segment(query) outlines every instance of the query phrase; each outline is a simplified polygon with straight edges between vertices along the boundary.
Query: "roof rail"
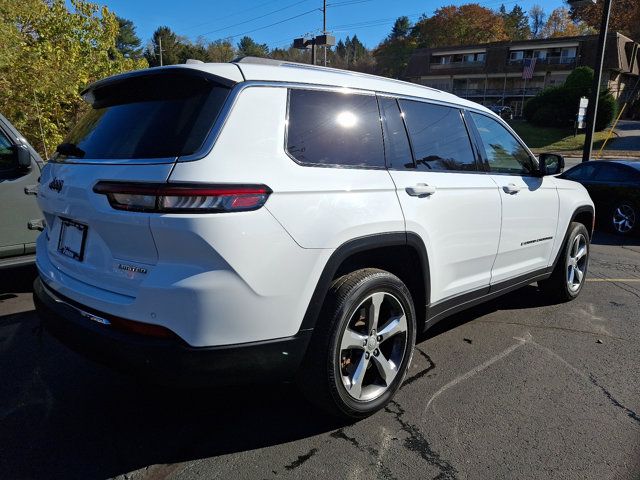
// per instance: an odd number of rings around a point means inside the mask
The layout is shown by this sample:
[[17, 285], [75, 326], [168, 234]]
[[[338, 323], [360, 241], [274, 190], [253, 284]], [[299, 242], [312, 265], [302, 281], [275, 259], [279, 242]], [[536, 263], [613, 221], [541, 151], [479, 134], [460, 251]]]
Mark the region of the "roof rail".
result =
[[276, 66], [282, 65], [285, 62], [278, 60], [261, 57], [247, 56], [241, 56], [234, 59], [229, 63], [237, 63], [256, 64], [260, 64]]

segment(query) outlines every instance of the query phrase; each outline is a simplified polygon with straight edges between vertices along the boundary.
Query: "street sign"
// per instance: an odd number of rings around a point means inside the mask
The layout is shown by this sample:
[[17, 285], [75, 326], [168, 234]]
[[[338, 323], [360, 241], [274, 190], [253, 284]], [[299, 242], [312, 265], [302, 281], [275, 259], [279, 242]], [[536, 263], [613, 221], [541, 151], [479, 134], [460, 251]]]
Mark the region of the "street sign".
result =
[[581, 97], [579, 103], [579, 107], [577, 117], [577, 129], [584, 129], [586, 125], [586, 112], [589, 101], [587, 97]]

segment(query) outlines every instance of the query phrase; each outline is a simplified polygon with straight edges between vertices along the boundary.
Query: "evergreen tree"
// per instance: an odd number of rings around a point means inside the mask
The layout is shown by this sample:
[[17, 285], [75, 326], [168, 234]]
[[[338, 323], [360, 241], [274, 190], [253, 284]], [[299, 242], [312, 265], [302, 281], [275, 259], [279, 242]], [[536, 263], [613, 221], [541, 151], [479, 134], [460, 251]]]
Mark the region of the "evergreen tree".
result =
[[132, 21], [121, 17], [116, 17], [119, 27], [118, 34], [116, 38], [116, 49], [126, 58], [131, 58], [138, 59], [142, 58], [142, 42], [136, 33], [136, 29]]

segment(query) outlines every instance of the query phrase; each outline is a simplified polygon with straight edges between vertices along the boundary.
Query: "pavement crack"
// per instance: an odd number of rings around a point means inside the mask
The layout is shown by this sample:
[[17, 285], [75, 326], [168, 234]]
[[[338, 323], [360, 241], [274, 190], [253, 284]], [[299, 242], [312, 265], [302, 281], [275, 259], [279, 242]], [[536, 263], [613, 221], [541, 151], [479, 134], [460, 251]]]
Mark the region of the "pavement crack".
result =
[[344, 432], [344, 428], [341, 428], [330, 434], [331, 437], [346, 441], [362, 452], [374, 458], [373, 464], [378, 470], [378, 478], [381, 478], [385, 480], [397, 480], [390, 468], [384, 465], [380, 457], [380, 452], [373, 448], [373, 447], [361, 445], [355, 437], [350, 437]]
[[426, 359], [430, 364], [424, 369], [408, 378], [403, 382], [403, 386], [406, 386], [420, 379], [435, 368], [436, 366], [430, 356], [421, 349], [415, 346], [415, 350]]
[[405, 447], [411, 451], [418, 453], [427, 463], [439, 469], [440, 473], [434, 478], [445, 480], [445, 479], [456, 480], [458, 472], [455, 467], [446, 460], [442, 458], [440, 454], [434, 451], [428, 441], [416, 426], [409, 423], [403, 418], [405, 411], [398, 402], [392, 400], [385, 409], [386, 412], [391, 414], [400, 425], [401, 429], [410, 436], [405, 439]]
[[284, 467], [287, 470], [293, 470], [301, 466], [319, 451], [315, 448], [313, 448], [305, 454], [298, 456], [298, 458], [289, 464]]
[[621, 403], [603, 386], [597, 381], [594, 375], [590, 373], [589, 378], [592, 384], [601, 390], [604, 395], [608, 398], [613, 405], [623, 410], [627, 415], [631, 419], [640, 424], [640, 415], [634, 411], [626, 407]]
[[475, 320], [474, 323], [497, 324], [519, 326], [533, 329], [554, 330], [576, 333], [582, 333], [599, 337], [606, 337], [627, 342], [627, 339], [611, 335], [606, 333], [575, 329], [563, 327], [544, 325], [536, 325], [518, 322], [512, 322], [492, 320]]

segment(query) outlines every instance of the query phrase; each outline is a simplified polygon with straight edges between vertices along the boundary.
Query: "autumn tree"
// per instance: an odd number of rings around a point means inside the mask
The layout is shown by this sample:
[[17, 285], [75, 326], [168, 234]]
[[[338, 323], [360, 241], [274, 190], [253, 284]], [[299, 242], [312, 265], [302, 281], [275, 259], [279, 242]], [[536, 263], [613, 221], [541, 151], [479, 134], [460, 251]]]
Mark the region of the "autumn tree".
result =
[[423, 17], [416, 25], [413, 30], [418, 45], [426, 47], [436, 47], [452, 45], [468, 45], [485, 43], [507, 39], [504, 22], [500, 14], [474, 3], [458, 6], [448, 6], [437, 9], [432, 17]]
[[118, 50], [116, 43], [120, 26], [115, 15], [106, 8], [81, 0], [72, 0], [68, 3], [64, 0], [1, 0], [0, 5], [0, 110], [25, 136], [41, 153], [51, 153], [87, 106], [78, 94], [91, 82], [120, 72], [148, 66], [146, 61], [127, 58]]
[[[628, 36], [637, 41], [640, 40], [640, 1], [636, 0], [616, 0], [612, 3], [609, 27], [610, 31], [618, 31]], [[570, 12], [571, 18], [575, 20], [579, 20], [596, 29], [600, 28], [604, 0], [597, 0], [597, 4], [590, 4], [577, 7], [571, 7]]]
[[571, 18], [567, 9], [561, 7], [553, 10], [549, 16], [541, 32], [541, 36], [544, 38], [551, 38], [575, 36], [591, 33], [590, 28], [583, 22], [574, 22]]
[[531, 34], [532, 38], [541, 38], [542, 32], [546, 22], [546, 14], [543, 9], [540, 5], [536, 4], [537, 5], [533, 5], [529, 11], [530, 25]]
[[219, 62], [219, 63], [231, 61], [235, 56], [235, 51], [230, 39], [219, 39], [209, 43], [206, 48], [207, 50], [207, 57], [208, 61], [213, 62]]

